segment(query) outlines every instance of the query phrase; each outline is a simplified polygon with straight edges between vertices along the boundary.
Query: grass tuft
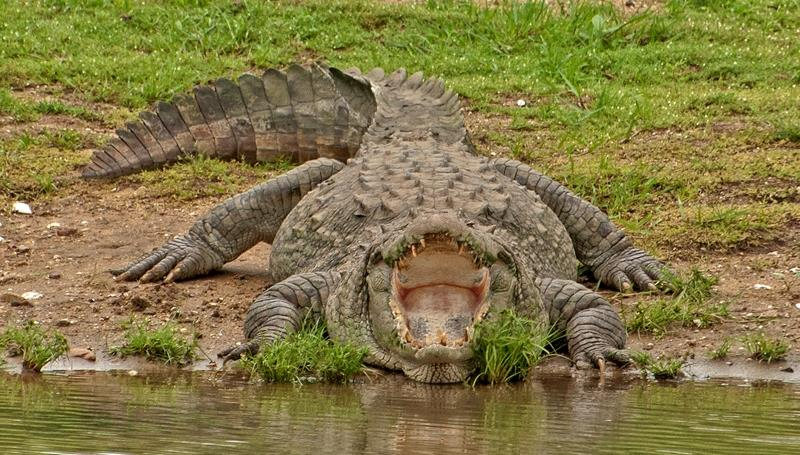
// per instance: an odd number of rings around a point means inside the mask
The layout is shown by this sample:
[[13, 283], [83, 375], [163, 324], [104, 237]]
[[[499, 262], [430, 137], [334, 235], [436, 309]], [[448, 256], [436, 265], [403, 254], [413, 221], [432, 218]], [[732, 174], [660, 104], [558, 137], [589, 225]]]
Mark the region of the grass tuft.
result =
[[789, 344], [785, 341], [780, 339], [768, 338], [762, 333], [745, 336], [742, 340], [746, 349], [752, 358], [769, 363], [775, 361], [784, 359], [790, 348]]
[[196, 155], [163, 169], [148, 170], [125, 178], [144, 185], [148, 189], [147, 194], [158, 197], [169, 197], [180, 200], [189, 200], [204, 197], [229, 195], [243, 190], [246, 185], [253, 180], [250, 176], [262, 179], [269, 177], [274, 173], [283, 173], [295, 166], [287, 160], [281, 160], [271, 163], [265, 163], [254, 165], [238, 162], [228, 162], [200, 155]]
[[685, 364], [685, 360], [678, 358], [664, 358], [654, 359], [648, 352], [642, 352], [633, 353], [632, 358], [634, 362], [640, 369], [643, 375], [652, 375], [653, 378], [658, 380], [665, 379], [675, 379], [683, 374], [682, 369]]
[[663, 335], [671, 324], [679, 324], [683, 326], [707, 327], [729, 315], [727, 304], [708, 304], [712, 286], [718, 281], [715, 277], [705, 275], [697, 269], [693, 269], [690, 276], [685, 278], [666, 271], [661, 284], [674, 294], [669, 298], [663, 298], [652, 301], [640, 301], [635, 303], [632, 310], [623, 310], [627, 331]]
[[183, 366], [192, 362], [196, 357], [197, 341], [195, 337], [187, 338], [181, 335], [176, 325], [170, 322], [157, 329], [150, 329], [148, 321], [131, 319], [122, 324], [125, 331], [123, 345], [112, 347], [109, 352], [113, 355], [122, 356], [142, 355], [149, 360], [159, 361], [171, 365]]
[[773, 134], [773, 139], [776, 141], [784, 141], [796, 144], [800, 144], [800, 124], [796, 124], [794, 125], [784, 125], [776, 129], [776, 130]]
[[97, 113], [80, 106], [71, 106], [58, 101], [44, 100], [46, 101], [40, 101], [33, 105], [32, 110], [40, 114], [59, 114], [82, 119], [88, 121], [102, 121], [103, 117]]
[[30, 322], [22, 327], [9, 327], [0, 337], [0, 346], [22, 356], [24, 368], [39, 372], [48, 363], [65, 354], [69, 349], [67, 341], [63, 334], [56, 330], [46, 334], [39, 325]]
[[262, 346], [260, 352], [254, 356], [244, 356], [240, 364], [252, 375], [261, 377], [265, 382], [282, 383], [298, 383], [315, 381], [343, 383], [363, 370], [363, 361], [368, 349], [340, 343], [329, 339], [322, 323], [289, 335], [287, 338]]
[[713, 350], [709, 351], [709, 358], [716, 360], [720, 360], [726, 358], [728, 355], [732, 346], [732, 343], [730, 339], [726, 338], [722, 342], [719, 347]]
[[477, 366], [472, 378], [472, 383], [484, 382], [489, 384], [504, 383], [525, 379], [531, 368], [552, 352], [551, 343], [556, 335], [548, 328], [535, 321], [516, 315], [512, 310], [505, 310], [496, 318], [485, 320], [476, 325], [474, 351]]
[[37, 120], [38, 116], [34, 109], [30, 105], [19, 100], [13, 96], [9, 90], [5, 89], [0, 89], [0, 116], [5, 115], [9, 116], [14, 120], [20, 122], [28, 122]]

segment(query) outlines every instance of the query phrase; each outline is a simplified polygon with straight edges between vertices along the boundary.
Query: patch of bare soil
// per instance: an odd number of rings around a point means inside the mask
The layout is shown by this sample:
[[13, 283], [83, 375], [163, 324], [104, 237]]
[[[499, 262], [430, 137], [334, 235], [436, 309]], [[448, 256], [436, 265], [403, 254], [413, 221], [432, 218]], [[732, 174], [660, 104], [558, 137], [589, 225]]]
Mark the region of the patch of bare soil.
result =
[[[730, 376], [754, 379], [775, 379], [800, 381], [800, 369], [798, 351], [800, 347], [800, 279], [795, 274], [800, 266], [800, 232], [795, 232], [790, 240], [770, 251], [743, 251], [726, 254], [711, 253], [690, 262], [675, 260], [670, 265], [676, 270], [686, 270], [695, 267], [719, 278], [708, 304], [727, 303], [731, 315], [709, 328], [673, 327], [662, 337], [630, 333], [628, 343], [631, 350], [649, 350], [654, 356], [685, 357], [689, 363], [691, 372], [700, 376]], [[767, 364], [751, 359], [741, 342], [742, 337], [763, 332], [769, 338], [780, 338], [790, 343], [791, 349], [787, 360]], [[719, 348], [727, 338], [733, 343], [728, 359], [710, 360], [709, 351]], [[632, 302], [637, 296], [623, 296], [624, 302]], [[610, 296], [612, 301], [618, 299], [617, 295]], [[617, 300], [618, 307], [623, 301]]]
[[79, 184], [73, 192], [43, 205], [33, 204], [33, 216], [15, 214], [2, 219], [0, 288], [3, 294], [40, 293], [41, 297], [25, 305], [0, 304], [0, 326], [20, 325], [29, 320], [39, 321], [46, 328], [58, 328], [68, 337], [71, 346], [102, 352], [121, 341], [123, 331], [119, 325], [133, 316], [150, 318], [158, 324], [170, 320], [177, 321], [189, 334], [198, 333], [202, 349], [212, 358], [217, 351], [242, 339], [242, 317], [250, 303], [269, 282], [266, 267], [269, 246], [259, 245], [217, 273], [207, 277], [175, 284], [144, 284], [115, 282], [108, 270], [119, 267], [169, 240], [173, 236], [186, 231], [196, 218], [219, 201], [207, 199], [197, 202], [180, 202], [168, 200], [141, 200], [133, 195], [135, 188], [116, 189], [112, 183], [93, 183]]

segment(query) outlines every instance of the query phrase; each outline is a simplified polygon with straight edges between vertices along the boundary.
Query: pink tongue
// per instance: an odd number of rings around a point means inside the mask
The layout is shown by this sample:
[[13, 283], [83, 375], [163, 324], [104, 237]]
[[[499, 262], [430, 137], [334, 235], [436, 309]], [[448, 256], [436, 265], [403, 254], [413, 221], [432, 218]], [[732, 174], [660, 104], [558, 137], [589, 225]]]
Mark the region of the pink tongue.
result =
[[402, 300], [405, 314], [412, 337], [424, 342], [430, 337], [434, 339], [433, 343], [438, 343], [442, 332], [446, 334], [450, 341], [455, 341], [464, 337], [465, 330], [472, 322], [476, 297], [471, 290], [459, 287], [443, 285], [432, 285], [416, 288], [409, 291]]

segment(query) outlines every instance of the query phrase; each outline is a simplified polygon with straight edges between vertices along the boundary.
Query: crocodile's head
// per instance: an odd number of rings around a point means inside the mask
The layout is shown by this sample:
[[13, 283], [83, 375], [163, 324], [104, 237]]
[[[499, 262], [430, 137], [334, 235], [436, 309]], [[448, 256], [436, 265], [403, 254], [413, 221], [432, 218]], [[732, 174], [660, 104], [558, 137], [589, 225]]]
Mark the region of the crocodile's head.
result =
[[455, 218], [438, 215], [419, 220], [400, 233], [389, 235], [373, 248], [366, 252], [360, 267], [346, 279], [343, 288], [360, 290], [351, 294], [349, 302], [340, 298], [340, 305], [354, 305], [360, 309], [353, 317], [368, 325], [368, 330], [355, 330], [343, 337], [370, 346], [370, 360], [383, 366], [403, 370], [407, 376], [418, 381], [443, 383], [464, 381], [473, 369], [473, 338], [476, 324], [492, 312], [497, 312], [512, 305], [517, 284], [516, 266], [507, 251], [488, 233], [468, 226]]

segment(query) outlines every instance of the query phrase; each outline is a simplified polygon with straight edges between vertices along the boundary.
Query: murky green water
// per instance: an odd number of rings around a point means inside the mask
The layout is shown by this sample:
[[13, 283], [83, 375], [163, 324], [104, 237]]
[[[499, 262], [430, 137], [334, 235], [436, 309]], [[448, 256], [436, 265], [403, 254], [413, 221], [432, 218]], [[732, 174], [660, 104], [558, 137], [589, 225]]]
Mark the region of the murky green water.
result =
[[60, 454], [92, 453], [139, 454], [176, 453], [218, 454], [239, 453], [523, 453], [800, 453], [800, 386], [708, 383], [646, 384], [640, 382], [602, 385], [559, 376], [510, 387], [469, 389], [463, 386], [426, 386], [390, 376], [370, 383], [342, 386], [307, 385], [301, 387], [251, 384], [227, 378], [222, 380], [208, 374], [149, 377], [85, 373], [63, 376], [50, 374], [37, 377], [0, 376], [0, 454], [35, 453]]

